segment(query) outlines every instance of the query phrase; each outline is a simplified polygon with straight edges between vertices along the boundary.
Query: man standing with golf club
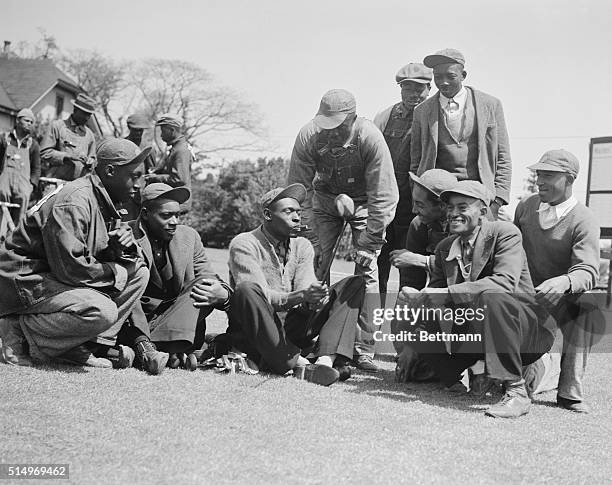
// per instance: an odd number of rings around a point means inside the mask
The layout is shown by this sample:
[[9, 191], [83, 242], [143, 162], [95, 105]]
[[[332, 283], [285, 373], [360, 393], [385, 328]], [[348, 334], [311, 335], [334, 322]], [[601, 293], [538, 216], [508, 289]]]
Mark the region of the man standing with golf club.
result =
[[[300, 130], [293, 149], [288, 179], [288, 183], [301, 183], [307, 188], [307, 196], [303, 205], [303, 222], [314, 229], [307, 233], [315, 249], [315, 266], [318, 279], [324, 279], [333, 258], [333, 251], [337, 241], [342, 235], [345, 220], [351, 225], [355, 255], [355, 274], [366, 276], [366, 294], [376, 294], [378, 290], [378, 276], [376, 260], [384, 241], [385, 229], [393, 219], [399, 197], [391, 155], [382, 134], [371, 121], [357, 117], [355, 97], [344, 89], [333, 89], [324, 94], [317, 115]], [[360, 316], [353, 357], [359, 369], [377, 372], [378, 368], [372, 361], [374, 344], [371, 323], [371, 312], [366, 303]], [[354, 211], [352, 215], [345, 210], [347, 197], [354, 201]], [[340, 198], [341, 214], [336, 207], [336, 197], [344, 193], [346, 198]], [[373, 304], [378, 298], [369, 298]]]

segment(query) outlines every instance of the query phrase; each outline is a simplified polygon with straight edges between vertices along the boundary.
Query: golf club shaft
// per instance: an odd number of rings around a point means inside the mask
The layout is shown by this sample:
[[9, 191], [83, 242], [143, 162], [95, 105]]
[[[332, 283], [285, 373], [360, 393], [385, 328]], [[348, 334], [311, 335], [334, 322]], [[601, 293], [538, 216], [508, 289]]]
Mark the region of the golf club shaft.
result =
[[329, 285], [330, 281], [330, 272], [332, 264], [344, 233], [345, 232], [348, 221], [345, 220], [343, 224], [342, 229], [336, 240], [331, 254], [329, 259], [326, 264], [325, 271], [322, 275], [322, 281]]

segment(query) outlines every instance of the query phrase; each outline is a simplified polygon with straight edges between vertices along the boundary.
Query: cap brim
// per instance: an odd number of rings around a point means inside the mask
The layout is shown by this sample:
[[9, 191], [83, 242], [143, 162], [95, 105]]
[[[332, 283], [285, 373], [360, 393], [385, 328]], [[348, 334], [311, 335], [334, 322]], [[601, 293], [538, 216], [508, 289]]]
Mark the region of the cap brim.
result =
[[348, 117], [349, 113], [335, 113], [337, 114], [329, 115], [317, 114], [313, 120], [314, 123], [318, 128], [327, 130], [336, 128], [342, 124], [347, 117]]
[[292, 198], [296, 200], [301, 204], [305, 201], [307, 193], [306, 188], [301, 184], [297, 183], [288, 186], [275, 197], [266, 205], [270, 206], [273, 202], [286, 198]]
[[162, 193], [153, 199], [149, 200], [166, 199], [170, 199], [175, 201], [181, 204], [185, 202], [190, 198], [191, 194], [190, 190], [186, 187], [177, 187]]
[[121, 166], [136, 164], [143, 163], [144, 161], [150, 153], [152, 149], [152, 147], [146, 147], [135, 157], [133, 159], [119, 162], [115, 162], [112, 164], [117, 165], [123, 165]]
[[447, 203], [449, 197], [453, 194], [463, 195], [472, 198], [476, 200], [480, 200], [487, 206], [491, 205], [489, 200], [485, 200], [479, 196], [477, 196], [470, 192], [459, 189], [455, 190], [456, 189], [452, 189], [443, 191], [440, 195], [440, 199]]
[[128, 128], [131, 129], [147, 129], [151, 126], [149, 125], [128, 125]]
[[562, 172], [569, 173], [569, 171], [555, 165], [548, 164], [544, 162], [538, 162], [538, 163], [528, 166], [527, 168], [534, 171], [540, 170], [543, 171], [558, 172]]
[[412, 82], [420, 84], [427, 84], [431, 83], [431, 79], [417, 79], [411, 78], [409, 79], [404, 79], [400, 81], [396, 82], [401, 86], [403, 83], [408, 82]]
[[440, 194], [434, 191], [422, 183], [421, 179], [415, 174], [409, 171], [409, 175], [413, 182], [425, 190], [433, 194], [437, 197], [440, 197]]
[[437, 54], [429, 55], [424, 58], [423, 63], [426, 67], [433, 68], [438, 65], [447, 63], [458, 64], [465, 65], [457, 60], [450, 57], [445, 56]]
[[95, 111], [95, 109], [90, 109], [83, 106], [77, 103], [76, 100], [71, 100], [71, 104], [78, 109], [87, 113], [93, 114]]

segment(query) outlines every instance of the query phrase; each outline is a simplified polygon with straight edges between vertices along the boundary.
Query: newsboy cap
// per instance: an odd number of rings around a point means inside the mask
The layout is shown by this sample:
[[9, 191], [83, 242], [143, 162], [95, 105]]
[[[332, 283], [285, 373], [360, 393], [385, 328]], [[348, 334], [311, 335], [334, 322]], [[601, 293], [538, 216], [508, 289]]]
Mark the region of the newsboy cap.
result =
[[463, 180], [458, 182], [452, 189], [447, 189], [441, 193], [440, 198], [447, 203], [451, 195], [455, 194], [464, 195], [482, 201], [487, 206], [489, 206], [491, 199], [489, 191], [482, 183], [472, 180]]
[[537, 163], [528, 167], [530, 169], [535, 171], [539, 170], [544, 171], [565, 172], [577, 177], [579, 170], [579, 160], [571, 153], [562, 149], [556, 149], [545, 152]]
[[70, 102], [77, 108], [87, 113], [94, 113], [96, 109], [96, 103], [94, 99], [80, 92], [75, 99]]
[[31, 110], [27, 108], [23, 108], [17, 113], [16, 118], [27, 117], [31, 118], [32, 120], [35, 118], [34, 114]]
[[141, 202], [145, 203], [161, 198], [174, 200], [180, 204], [186, 202], [191, 196], [190, 190], [186, 187], [176, 187], [174, 188], [164, 183], [153, 183], [146, 186], [141, 193]]
[[157, 120], [156, 125], [159, 126], [166, 125], [175, 127], [180, 129], [183, 125], [183, 120], [180, 116], [170, 113], [166, 113], [161, 115], [159, 119]]
[[137, 145], [127, 139], [119, 138], [109, 137], [101, 140], [98, 145], [96, 151], [96, 157], [99, 163], [103, 163], [115, 165], [126, 165], [136, 163], [141, 163], [150, 153], [152, 147], [148, 147], [141, 151]]
[[285, 188], [278, 187], [267, 192], [262, 196], [261, 201], [262, 206], [264, 209], [268, 207], [276, 201], [285, 198], [292, 198], [296, 200], [301, 204], [303, 203], [306, 198], [307, 193], [306, 188], [301, 184], [297, 183], [289, 185]]
[[145, 116], [141, 114], [132, 114], [127, 117], [126, 123], [128, 128], [135, 129], [145, 129], [150, 127], [151, 125]]
[[426, 56], [423, 61], [426, 66], [432, 68], [440, 64], [451, 63], [455, 63], [465, 65], [465, 58], [461, 52], [455, 49], [451, 48], [446, 48], [438, 51], [434, 54]]
[[432, 79], [432, 69], [431, 69], [420, 63], [409, 63], [401, 68], [397, 73], [395, 77], [396, 82], [400, 85], [406, 81], [410, 81], [422, 84], [430, 83]]
[[321, 100], [319, 109], [313, 120], [316, 126], [322, 129], [332, 129], [337, 127], [344, 122], [348, 115], [356, 112], [356, 101], [353, 95], [349, 92], [343, 89], [332, 89], [324, 94]]
[[450, 190], [456, 186], [458, 182], [456, 176], [445, 170], [441, 169], [431, 169], [424, 172], [420, 177], [411, 172], [409, 174], [414, 183], [438, 197], [440, 197], [440, 194], [446, 190]]

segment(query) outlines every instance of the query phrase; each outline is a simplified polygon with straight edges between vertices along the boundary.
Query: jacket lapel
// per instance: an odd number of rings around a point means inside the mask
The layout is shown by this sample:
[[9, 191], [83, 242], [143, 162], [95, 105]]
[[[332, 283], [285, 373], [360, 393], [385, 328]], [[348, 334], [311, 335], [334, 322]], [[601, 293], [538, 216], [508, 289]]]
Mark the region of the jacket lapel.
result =
[[490, 223], [484, 222], [476, 239], [472, 259], [472, 268], [470, 274], [470, 281], [476, 281], [479, 277], [490, 257], [493, 250], [494, 240]]
[[[444, 252], [446, 253], [441, 254], [444, 266], [444, 272], [446, 276], [447, 286], [453, 285], [457, 283], [459, 268], [459, 264], [456, 259], [448, 260], [449, 251]], [[449, 250], [452, 245], [459, 236], [454, 236], [453, 240], [449, 246]]]
[[432, 98], [428, 115], [428, 121], [430, 134], [435, 147], [437, 148], [438, 142], [438, 134], [439, 112], [439, 93], [436, 93]]
[[486, 153], [486, 135], [488, 118], [480, 92], [471, 88], [468, 88], [468, 93], [472, 95], [476, 119], [476, 122], [478, 133], [479, 158], [483, 157]]
[[172, 282], [174, 290], [179, 290], [182, 288], [186, 270], [188, 258], [193, 256], [193, 252], [187, 251], [187, 246], [183, 240], [181, 232], [177, 227], [176, 234], [169, 243], [168, 256], [173, 271]]
[[150, 283], [154, 283], [156, 287], [162, 288], [162, 281], [160, 276], [155, 267], [154, 262], [152, 247], [148, 238], [140, 223], [140, 220], [137, 220], [135, 225], [133, 228], [135, 237], [143, 252], [147, 266], [150, 270]]

